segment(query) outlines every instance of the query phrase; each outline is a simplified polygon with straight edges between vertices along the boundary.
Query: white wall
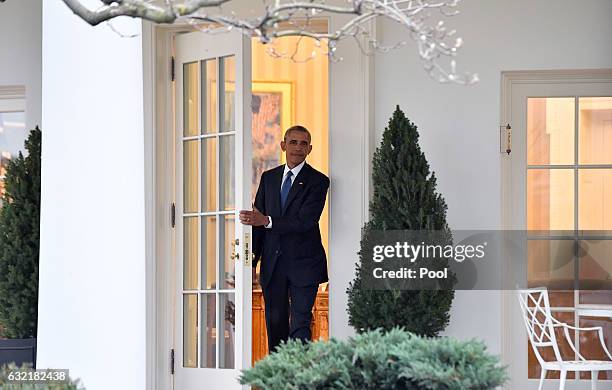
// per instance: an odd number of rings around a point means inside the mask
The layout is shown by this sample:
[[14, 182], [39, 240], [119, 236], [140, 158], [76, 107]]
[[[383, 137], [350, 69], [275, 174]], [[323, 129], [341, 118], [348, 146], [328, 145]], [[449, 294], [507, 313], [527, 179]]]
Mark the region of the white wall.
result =
[[[376, 136], [378, 141], [397, 103], [419, 128], [421, 145], [438, 179], [438, 188], [448, 203], [448, 221], [453, 229], [499, 229], [501, 225], [501, 171], [498, 138], [500, 119], [500, 73], [505, 70], [612, 68], [612, 2], [608, 0], [593, 0], [578, 2], [567, 0], [466, 0], [460, 4], [461, 15], [445, 19], [448, 26], [457, 29], [457, 35], [463, 38], [465, 43], [457, 58], [458, 65], [463, 69], [479, 73], [481, 80], [476, 86], [438, 85], [424, 72], [413, 45], [376, 58], [375, 87]], [[493, 352], [501, 354], [500, 292], [475, 292], [457, 292], [452, 313], [451, 323], [446, 333], [463, 338], [476, 337], [485, 340]], [[390, 44], [400, 40], [405, 31], [395, 23], [381, 23], [383, 43]]]
[[[145, 389], [145, 267], [143, 95], [142, 46], [141, 38], [121, 38], [104, 25], [93, 28], [72, 14], [62, 2], [54, 0], [43, 2], [43, 125], [41, 242], [38, 347], [38, 367], [69, 368], [71, 376], [80, 377], [88, 390], [125, 389]], [[140, 32], [140, 20], [124, 20], [116, 26], [125, 33]]]
[[41, 74], [42, 6], [40, 0], [19, 0], [17, 1], [10, 1], [0, 4], [0, 86], [19, 85], [26, 86], [26, 129], [30, 130], [41, 123]]

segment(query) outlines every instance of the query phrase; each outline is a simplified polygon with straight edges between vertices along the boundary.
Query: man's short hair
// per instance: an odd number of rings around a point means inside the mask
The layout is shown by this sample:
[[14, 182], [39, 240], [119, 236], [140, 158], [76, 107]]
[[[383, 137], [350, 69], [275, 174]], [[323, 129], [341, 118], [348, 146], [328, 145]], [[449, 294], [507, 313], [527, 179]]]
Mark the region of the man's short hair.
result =
[[296, 131], [298, 131], [306, 133], [308, 136], [309, 143], [311, 142], [312, 138], [310, 133], [306, 127], [299, 125], [294, 125], [287, 129], [284, 135], [283, 141], [284, 140], [285, 142], [287, 137], [291, 132]]

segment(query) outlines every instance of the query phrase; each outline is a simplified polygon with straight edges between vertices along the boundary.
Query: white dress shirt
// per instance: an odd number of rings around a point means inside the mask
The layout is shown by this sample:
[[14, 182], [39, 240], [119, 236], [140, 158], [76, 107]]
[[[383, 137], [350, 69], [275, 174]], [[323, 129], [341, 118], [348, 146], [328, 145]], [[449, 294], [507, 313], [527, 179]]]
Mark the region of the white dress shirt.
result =
[[[287, 174], [290, 170], [292, 172], [292, 176], [290, 177], [291, 183], [292, 186], [295, 179], [303, 167], [305, 163], [305, 161], [303, 161], [303, 162], [291, 169], [288, 168], [287, 164], [285, 164], [284, 170], [279, 191], [280, 192], [285, 179], [286, 179]], [[265, 228], [271, 228], [272, 226], [272, 218], [268, 215], [269, 221], [268, 225], [264, 225]]]

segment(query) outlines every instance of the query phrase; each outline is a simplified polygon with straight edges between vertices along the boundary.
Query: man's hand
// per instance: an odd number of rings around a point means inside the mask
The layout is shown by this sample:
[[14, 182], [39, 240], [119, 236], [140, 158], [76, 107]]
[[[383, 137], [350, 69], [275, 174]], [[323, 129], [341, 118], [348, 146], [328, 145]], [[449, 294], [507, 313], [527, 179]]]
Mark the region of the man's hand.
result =
[[239, 214], [240, 222], [245, 225], [258, 226], [264, 226], [269, 224], [269, 217], [262, 214], [257, 208], [253, 206], [253, 211], [245, 210], [241, 210]]

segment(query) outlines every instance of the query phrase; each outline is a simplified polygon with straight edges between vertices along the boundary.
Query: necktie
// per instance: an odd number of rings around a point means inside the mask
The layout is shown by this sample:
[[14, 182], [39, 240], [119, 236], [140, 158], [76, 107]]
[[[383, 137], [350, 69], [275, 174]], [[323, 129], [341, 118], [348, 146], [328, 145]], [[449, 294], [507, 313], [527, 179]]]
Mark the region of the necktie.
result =
[[291, 178], [293, 174], [292, 171], [288, 171], [285, 177], [285, 179], [281, 188], [281, 209], [285, 209], [284, 208], [291, 186]]

